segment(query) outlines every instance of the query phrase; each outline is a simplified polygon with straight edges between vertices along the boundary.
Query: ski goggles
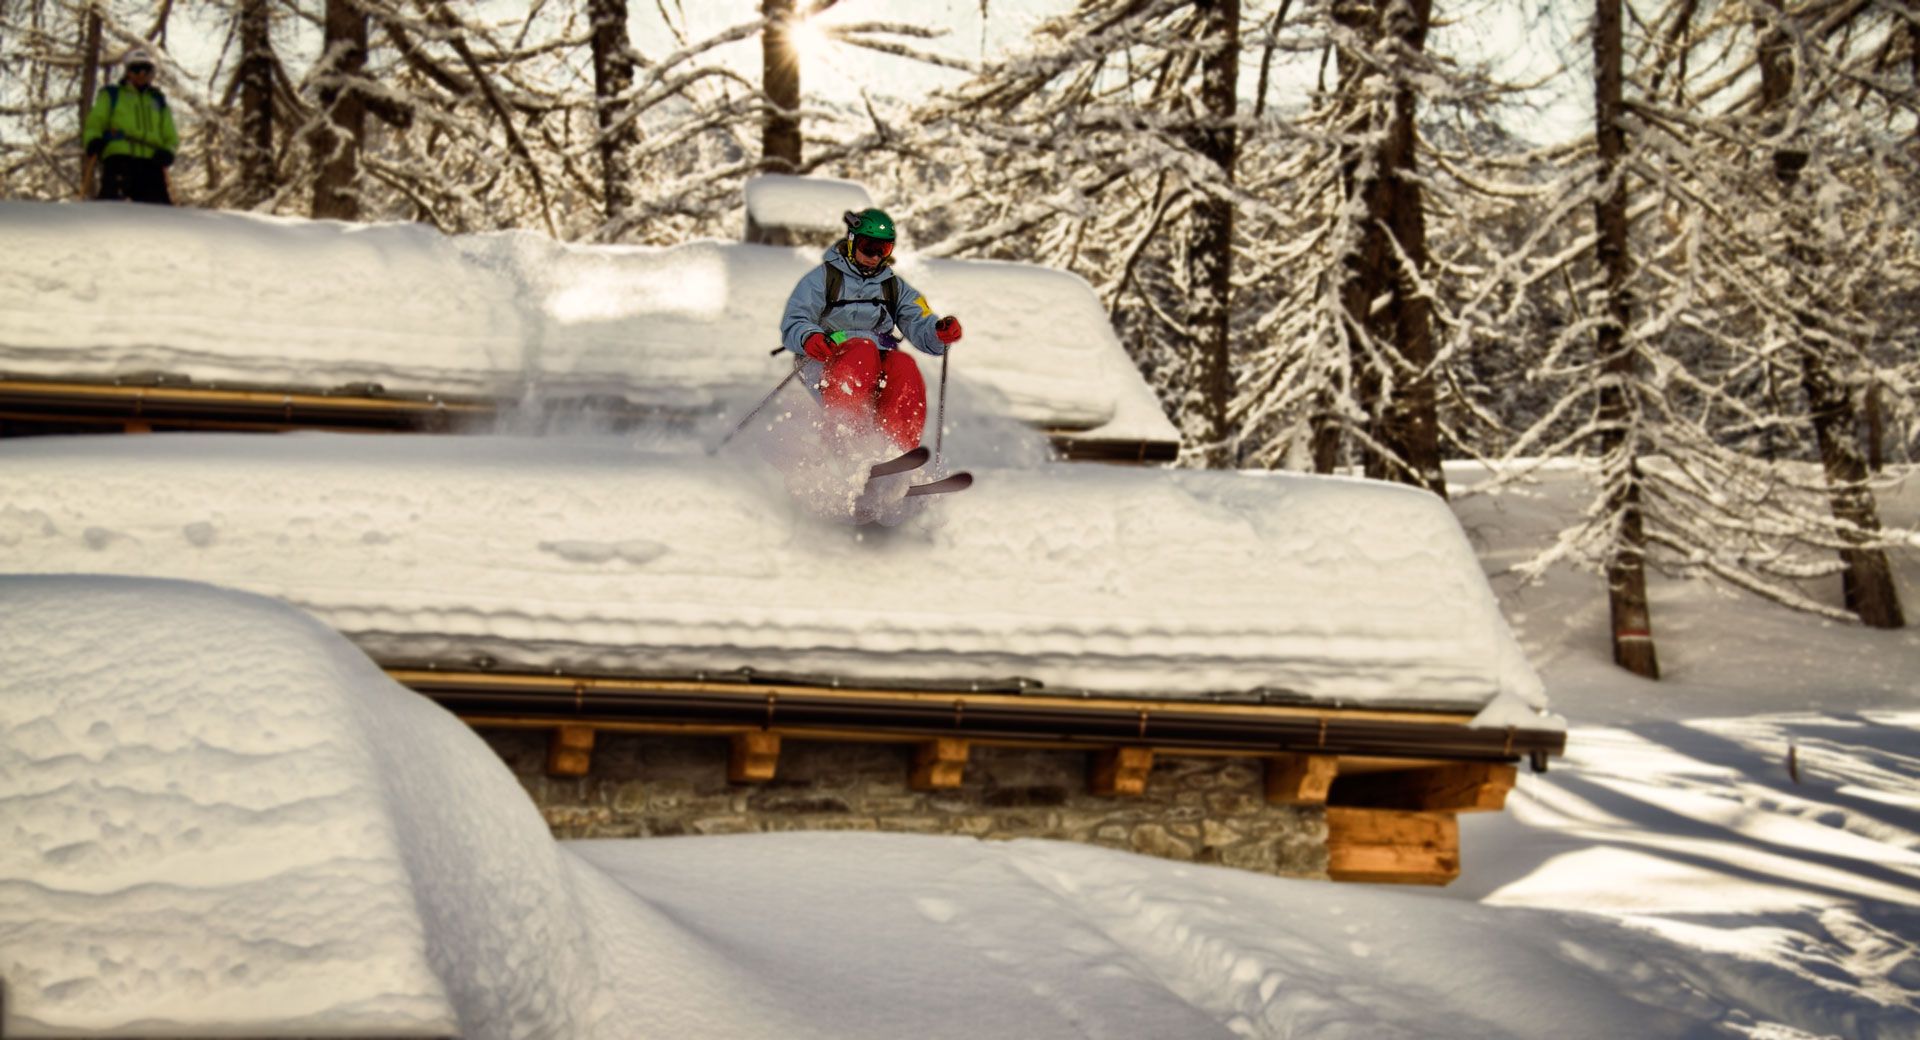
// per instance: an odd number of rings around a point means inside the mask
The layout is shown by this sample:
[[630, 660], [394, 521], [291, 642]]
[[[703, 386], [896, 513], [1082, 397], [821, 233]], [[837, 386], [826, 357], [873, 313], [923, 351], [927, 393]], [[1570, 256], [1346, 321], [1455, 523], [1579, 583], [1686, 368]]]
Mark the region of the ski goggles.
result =
[[853, 239], [853, 249], [855, 253], [877, 259], [883, 259], [891, 255], [894, 245], [892, 241], [878, 239], [860, 235], [856, 235]]
[[130, 75], [146, 73], [152, 73], [156, 70], [154, 64], [147, 62], [136, 62], [126, 66], [126, 72]]

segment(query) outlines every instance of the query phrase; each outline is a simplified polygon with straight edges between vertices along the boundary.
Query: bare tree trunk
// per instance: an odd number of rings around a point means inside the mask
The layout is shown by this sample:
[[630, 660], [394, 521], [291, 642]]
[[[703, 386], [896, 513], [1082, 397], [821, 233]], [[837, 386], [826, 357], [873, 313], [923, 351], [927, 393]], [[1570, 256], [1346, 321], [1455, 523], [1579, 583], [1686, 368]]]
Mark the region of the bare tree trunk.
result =
[[[79, 102], [79, 127], [84, 138], [84, 127], [97, 93], [102, 31], [101, 16], [97, 5], [89, 3], [86, 14], [82, 55], [82, 81]], [[81, 173], [79, 180], [81, 198], [91, 198], [94, 194], [95, 159], [85, 154], [83, 138], [82, 143]]]
[[1817, 352], [1809, 348], [1802, 352], [1803, 380], [1827, 482], [1830, 510], [1841, 526], [1842, 537], [1856, 545], [1842, 550], [1844, 605], [1870, 627], [1896, 629], [1904, 627], [1904, 616], [1888, 559], [1883, 550], [1864, 547], [1880, 530], [1876, 503], [1868, 484], [1870, 473], [1854, 439], [1856, 420], [1850, 394], [1834, 380], [1831, 369]]
[[795, 15], [795, 0], [762, 0], [762, 12], [767, 24], [762, 36], [763, 54], [763, 87], [768, 106], [763, 125], [762, 150], [762, 169], [767, 172], [796, 173], [801, 165], [803, 146], [799, 114], [801, 103], [800, 71], [798, 57], [791, 43], [790, 27]]
[[1341, 421], [1335, 413], [1335, 396], [1331, 390], [1323, 390], [1315, 394], [1315, 410], [1311, 423], [1311, 450], [1314, 472], [1320, 474], [1332, 474], [1338, 469], [1341, 440]]
[[[1869, 471], [1856, 440], [1858, 418], [1850, 392], [1836, 377], [1819, 344], [1817, 316], [1804, 308], [1795, 308], [1795, 319], [1802, 331], [1800, 350], [1802, 383], [1821, 456], [1831, 512], [1850, 547], [1842, 550], [1844, 604], [1868, 626], [1885, 629], [1904, 628], [1904, 618], [1889, 561], [1884, 551], [1866, 547], [1881, 529], [1875, 500], [1868, 485]], [[1771, 155], [1789, 230], [1788, 264], [1807, 275], [1807, 285], [1818, 286], [1825, 282], [1818, 274], [1827, 262], [1806, 225], [1805, 212], [1814, 202], [1796, 198], [1809, 153], [1782, 143]], [[1788, 101], [1795, 76], [1790, 44], [1784, 28], [1777, 25], [1765, 34], [1760, 42], [1761, 111], [1773, 112]], [[1774, 137], [1786, 130], [1784, 116], [1768, 127]], [[1784, 11], [1774, 7], [1775, 17], [1786, 18]]]
[[1885, 465], [1884, 446], [1885, 433], [1882, 400], [1882, 384], [1876, 378], [1867, 388], [1865, 400], [1865, 412], [1868, 464], [1871, 473], [1881, 473]]
[[363, 145], [367, 110], [362, 92], [336, 82], [361, 76], [367, 62], [368, 38], [367, 14], [354, 0], [326, 0], [322, 78], [337, 81], [321, 87], [318, 95], [322, 113], [312, 137], [312, 151], [317, 168], [311, 216], [352, 221], [361, 215], [357, 186], [360, 151]]
[[241, 107], [239, 155], [239, 204], [249, 209], [271, 198], [277, 186], [274, 146], [274, 60], [271, 41], [269, 0], [242, 0], [239, 15], [241, 56], [238, 71]]
[[[1189, 325], [1196, 338], [1193, 348], [1195, 386], [1198, 392], [1203, 464], [1209, 468], [1233, 468], [1237, 460], [1228, 417], [1234, 386], [1230, 341], [1233, 203], [1208, 194], [1196, 193], [1190, 216], [1188, 258], [1192, 296], [1188, 308]], [[1232, 122], [1236, 114], [1239, 55], [1239, 0], [1196, 0], [1201, 20], [1201, 37], [1208, 49], [1201, 72], [1200, 108], [1203, 125], [1190, 134], [1190, 145], [1218, 168], [1220, 181], [1229, 184], [1234, 180], [1238, 141]]]
[[630, 99], [625, 97], [633, 84], [635, 68], [627, 27], [628, 7], [626, 0], [590, 0], [589, 9], [593, 22], [592, 48], [605, 220], [617, 237], [620, 224], [633, 206], [633, 156], [638, 137], [638, 124], [631, 120]]
[[[1374, 158], [1367, 143], [1374, 130], [1374, 116], [1367, 92], [1378, 73], [1366, 55], [1379, 40], [1378, 14], [1371, 0], [1337, 0], [1332, 13], [1335, 21], [1358, 38], [1336, 52], [1340, 106], [1347, 112], [1341, 147], [1340, 182], [1351, 213], [1353, 199], [1360, 198], [1365, 215], [1356, 243], [1342, 258], [1341, 301], [1348, 333], [1350, 369], [1354, 372], [1353, 398], [1369, 416], [1377, 416], [1384, 387], [1382, 376], [1359, 343], [1373, 332], [1372, 302], [1387, 290], [1380, 275], [1381, 259], [1387, 249], [1385, 227], [1374, 218], [1385, 209], [1386, 180], [1369, 160]], [[1373, 450], [1364, 447], [1360, 452], [1363, 472], [1378, 477], [1383, 468]]]
[[1628, 389], [1636, 378], [1637, 360], [1623, 343], [1631, 315], [1629, 295], [1628, 206], [1625, 160], [1622, 0], [1597, 0], [1594, 39], [1596, 66], [1596, 126], [1602, 193], [1595, 201], [1596, 257], [1603, 274], [1606, 320], [1597, 328], [1596, 349], [1606, 374], [1599, 401], [1602, 457], [1609, 513], [1621, 517], [1620, 528], [1607, 565], [1614, 658], [1619, 666], [1649, 679], [1659, 676], [1645, 577], [1645, 539], [1639, 470], [1627, 429], [1638, 413]]
[[[1371, 444], [1363, 452], [1365, 473], [1372, 478], [1399, 481], [1447, 495], [1440, 457], [1431, 309], [1416, 280], [1428, 264], [1423, 195], [1417, 180], [1417, 98], [1410, 82], [1402, 81], [1394, 90], [1390, 111], [1367, 103], [1368, 82], [1381, 72], [1356, 54], [1343, 61], [1343, 90], [1361, 105], [1347, 128], [1353, 142], [1343, 163], [1343, 181], [1349, 198], [1360, 197], [1366, 213], [1358, 250], [1348, 257], [1342, 303], [1355, 333], [1369, 336], [1393, 361], [1392, 381], [1365, 357], [1354, 358], [1361, 368], [1359, 396], [1369, 415]], [[1364, 0], [1350, 0], [1336, 8], [1335, 17], [1370, 47], [1390, 38], [1402, 56], [1421, 53], [1431, 22], [1431, 0], [1384, 0], [1384, 9]], [[1378, 140], [1370, 149], [1358, 142]]]
[[[1403, 80], [1396, 92], [1391, 130], [1386, 139], [1381, 167], [1386, 184], [1386, 212], [1375, 217], [1387, 224], [1402, 256], [1390, 255], [1382, 259], [1390, 265], [1393, 302], [1389, 309], [1392, 320], [1392, 340], [1404, 373], [1401, 389], [1384, 408], [1379, 439], [1398, 453], [1402, 469], [1396, 478], [1446, 497], [1446, 486], [1440, 456], [1431, 312], [1417, 277], [1429, 273], [1423, 195], [1415, 173], [1417, 154], [1416, 111], [1417, 100], [1410, 82]], [[1390, 0], [1385, 29], [1398, 40], [1405, 55], [1422, 52], [1431, 20], [1431, 0]]]

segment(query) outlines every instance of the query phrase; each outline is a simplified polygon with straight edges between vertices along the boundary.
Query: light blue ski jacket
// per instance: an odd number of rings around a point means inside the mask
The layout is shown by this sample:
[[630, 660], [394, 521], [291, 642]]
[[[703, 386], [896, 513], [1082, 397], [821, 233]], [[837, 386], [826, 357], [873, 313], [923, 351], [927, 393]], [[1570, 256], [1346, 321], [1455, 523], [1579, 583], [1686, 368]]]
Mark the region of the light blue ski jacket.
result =
[[[804, 355], [804, 342], [814, 333], [891, 331], [928, 355], [939, 356], [947, 350], [935, 332], [936, 316], [923, 295], [892, 271], [890, 264], [871, 277], [859, 274], [845, 254], [844, 241], [827, 250], [822, 261], [837, 268], [843, 276], [837, 304], [830, 307], [826, 297], [826, 273], [824, 265], [813, 269], [793, 288], [781, 320], [781, 343], [787, 351]], [[890, 276], [898, 280], [897, 308], [889, 316], [885, 302], [884, 281]]]

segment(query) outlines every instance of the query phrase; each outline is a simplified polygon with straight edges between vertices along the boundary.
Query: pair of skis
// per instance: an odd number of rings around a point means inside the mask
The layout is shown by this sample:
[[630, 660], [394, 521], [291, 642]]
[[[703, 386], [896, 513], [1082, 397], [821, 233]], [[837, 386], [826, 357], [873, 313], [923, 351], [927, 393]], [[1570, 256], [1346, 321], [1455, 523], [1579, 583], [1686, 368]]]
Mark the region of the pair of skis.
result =
[[[919, 446], [889, 460], [876, 464], [870, 468], [868, 480], [912, 471], [925, 465], [932, 457], [932, 451], [924, 446]], [[906, 491], [907, 497], [943, 494], [961, 491], [971, 486], [974, 477], [968, 472], [963, 471], [929, 483], [912, 485]]]

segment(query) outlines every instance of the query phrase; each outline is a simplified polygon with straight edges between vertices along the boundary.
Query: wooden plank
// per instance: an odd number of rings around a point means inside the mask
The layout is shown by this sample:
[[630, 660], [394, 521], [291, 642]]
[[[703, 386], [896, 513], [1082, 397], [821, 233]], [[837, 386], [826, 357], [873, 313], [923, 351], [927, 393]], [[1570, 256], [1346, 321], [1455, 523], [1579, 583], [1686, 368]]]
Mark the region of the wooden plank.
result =
[[910, 780], [912, 790], [925, 791], [957, 788], [961, 786], [970, 751], [969, 741], [947, 738], [921, 742], [917, 747], [914, 767]]
[[781, 735], [768, 731], [756, 730], [734, 734], [731, 739], [728, 779], [732, 783], [759, 783], [772, 780], [776, 773], [781, 744]]
[[1458, 824], [1454, 814], [1392, 810], [1329, 807], [1326, 811], [1328, 827], [1328, 874], [1335, 881], [1443, 885], [1457, 878], [1460, 870]]
[[579, 725], [564, 725], [553, 728], [549, 741], [549, 750], [546, 769], [549, 775], [557, 777], [583, 777], [589, 772], [595, 737], [594, 727]]
[[1339, 769], [1337, 756], [1323, 755], [1289, 754], [1268, 759], [1266, 773], [1266, 798], [1269, 803], [1284, 805], [1324, 805]]
[[1339, 779], [1332, 788], [1328, 803], [1340, 806], [1444, 812], [1500, 811], [1517, 778], [1517, 766], [1498, 763], [1464, 762], [1433, 768], [1378, 773]]
[[1090, 792], [1096, 796], [1135, 797], [1144, 795], [1148, 775], [1151, 770], [1154, 756], [1152, 749], [1141, 747], [1119, 747], [1096, 752], [1092, 757], [1089, 781]]

